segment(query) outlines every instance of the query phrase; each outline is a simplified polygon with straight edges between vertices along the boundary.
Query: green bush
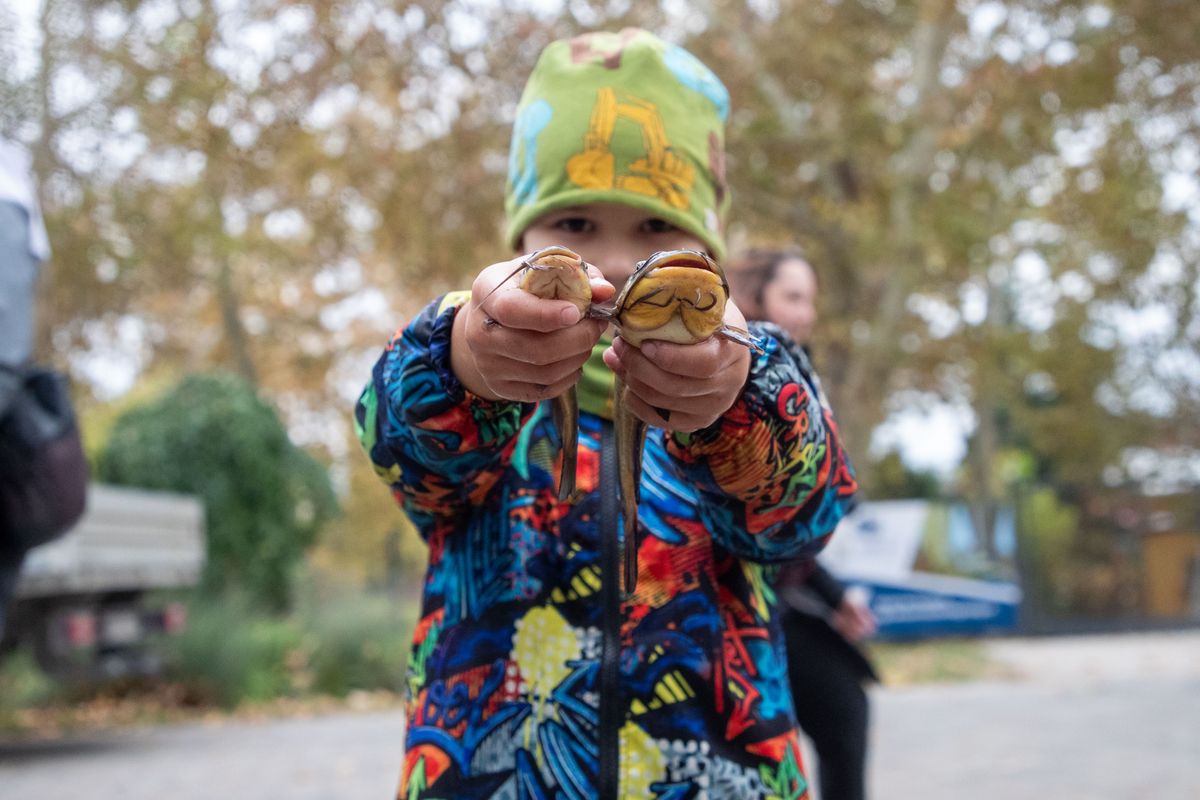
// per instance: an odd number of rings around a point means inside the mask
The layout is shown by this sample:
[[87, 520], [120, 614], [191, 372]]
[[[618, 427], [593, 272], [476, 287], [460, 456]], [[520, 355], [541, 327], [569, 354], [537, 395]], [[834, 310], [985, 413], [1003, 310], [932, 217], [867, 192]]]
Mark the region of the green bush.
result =
[[231, 708], [243, 702], [313, 694], [343, 697], [354, 690], [400, 691], [404, 685], [412, 624], [411, 607], [389, 596], [364, 595], [343, 590], [319, 592], [307, 585], [293, 613], [285, 617], [264, 613], [244, 598], [197, 596], [190, 604], [188, 624], [182, 633], [165, 641], [172, 676], [203, 701]]
[[226, 596], [222, 598], [197, 598], [190, 605], [187, 627], [181, 634], [168, 640], [171, 675], [198, 692], [203, 699], [227, 707], [233, 707], [244, 701], [265, 700], [295, 693], [293, 670], [303, 639], [300, 629], [290, 620], [255, 614], [252, 604], [245, 600]]
[[1027, 560], [1030, 574], [1026, 578], [1026, 591], [1031, 602], [1042, 611], [1055, 613], [1069, 611], [1074, 603], [1069, 589], [1075, 582], [1072, 575], [1080, 569], [1072, 554], [1079, 527], [1079, 510], [1060, 500], [1052, 489], [1045, 487], [1033, 487], [1024, 494], [1019, 505], [1018, 518], [1019, 547]]
[[309, 455], [292, 444], [278, 415], [248, 384], [232, 375], [191, 375], [155, 401], [131, 409], [117, 420], [97, 461], [97, 477], [111, 483], [195, 494], [204, 500], [207, 518], [207, 559], [202, 585], [211, 596], [231, 587], [246, 592], [251, 599], [276, 612], [288, 608], [294, 574], [324, 522], [338, 511], [327, 471]]
[[300, 614], [305, 634], [307, 663], [313, 691], [342, 697], [355, 689], [400, 691], [403, 687], [410, 644], [411, 624], [394, 598], [378, 595], [343, 594], [324, 602], [314, 602]]
[[33, 655], [28, 648], [21, 647], [0, 657], [0, 721], [7, 722], [7, 718], [15, 711], [45, 703], [53, 698], [56, 692], [55, 683], [40, 670]]

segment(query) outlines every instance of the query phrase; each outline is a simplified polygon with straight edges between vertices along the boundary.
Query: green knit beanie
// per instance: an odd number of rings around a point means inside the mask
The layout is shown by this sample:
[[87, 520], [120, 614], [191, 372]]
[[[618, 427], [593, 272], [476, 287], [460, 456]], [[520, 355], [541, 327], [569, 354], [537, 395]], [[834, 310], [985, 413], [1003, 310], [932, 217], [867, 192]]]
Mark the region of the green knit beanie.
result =
[[507, 241], [514, 249], [526, 227], [551, 210], [597, 202], [614, 202], [648, 211], [701, 239], [718, 260], [725, 255], [723, 228], [730, 197], [725, 178], [724, 124], [729, 112], [729, 93], [712, 71], [685, 49], [665, 42], [647, 31], [630, 28], [618, 33], [593, 33], [551, 43], [543, 52], [524, 90], [514, 125], [506, 187]]

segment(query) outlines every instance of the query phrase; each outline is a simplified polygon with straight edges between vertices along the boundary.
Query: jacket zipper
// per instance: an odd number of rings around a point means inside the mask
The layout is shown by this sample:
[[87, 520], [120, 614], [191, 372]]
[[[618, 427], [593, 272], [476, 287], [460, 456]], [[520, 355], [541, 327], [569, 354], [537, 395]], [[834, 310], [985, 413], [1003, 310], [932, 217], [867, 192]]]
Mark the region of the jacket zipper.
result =
[[612, 423], [604, 422], [601, 429], [599, 534], [600, 540], [602, 595], [602, 645], [599, 684], [599, 800], [616, 800], [619, 792], [619, 733], [622, 711], [619, 677], [620, 637], [621, 612], [618, 581], [620, 568], [618, 546], [619, 524], [618, 475]]

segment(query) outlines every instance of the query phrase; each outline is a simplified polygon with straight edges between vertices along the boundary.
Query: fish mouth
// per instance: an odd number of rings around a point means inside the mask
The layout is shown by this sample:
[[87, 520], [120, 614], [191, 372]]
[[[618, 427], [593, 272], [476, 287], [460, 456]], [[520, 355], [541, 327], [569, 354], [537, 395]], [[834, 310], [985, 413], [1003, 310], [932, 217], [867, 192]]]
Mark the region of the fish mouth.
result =
[[581, 256], [572, 250], [564, 246], [556, 245], [551, 245], [540, 249], [530, 254], [527, 258], [528, 261], [535, 262], [540, 259], [550, 256], [563, 256], [582, 261]]
[[720, 269], [714, 260], [706, 254], [695, 250], [683, 249], [670, 251], [660, 251], [653, 254], [642, 264], [646, 273], [664, 267], [688, 267], [702, 269], [718, 275], [722, 274]]

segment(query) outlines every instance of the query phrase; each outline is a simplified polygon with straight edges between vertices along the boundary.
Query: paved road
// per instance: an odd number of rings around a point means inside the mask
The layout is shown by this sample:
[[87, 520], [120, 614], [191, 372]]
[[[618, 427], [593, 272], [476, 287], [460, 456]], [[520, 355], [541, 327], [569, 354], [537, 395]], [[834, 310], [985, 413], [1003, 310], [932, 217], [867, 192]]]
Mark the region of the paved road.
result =
[[47, 743], [0, 746], [0, 800], [283, 800], [365, 800], [393, 798], [398, 778], [403, 727], [400, 711], [334, 715], [305, 719], [168, 726], [102, 734]]
[[[871, 784], [875, 800], [1025, 800], [1029, 798], [1129, 800], [1195, 800], [1200, 797], [1200, 634], [997, 641], [990, 649], [1015, 673], [1013, 681], [882, 689], [875, 694]], [[392, 797], [402, 731], [398, 711], [325, 716], [312, 719], [185, 725], [101, 734], [44, 744], [0, 745], [0, 800], [208, 800], [366, 800]]]
[[1056, 800], [1200, 800], [1200, 632], [1030, 639], [1001, 639], [988, 643], [989, 655], [1013, 673], [1013, 681], [884, 689], [875, 694], [871, 783], [874, 798], [1005, 800], [1052, 798]]
[[887, 692], [878, 699], [871, 776], [873, 797], [963, 800], [1023, 800], [1030, 797], [1058, 800], [1197, 800], [1200, 796], [1200, 682], [1126, 683], [1068, 689], [1038, 685], [978, 684], [949, 687], [921, 687]]

